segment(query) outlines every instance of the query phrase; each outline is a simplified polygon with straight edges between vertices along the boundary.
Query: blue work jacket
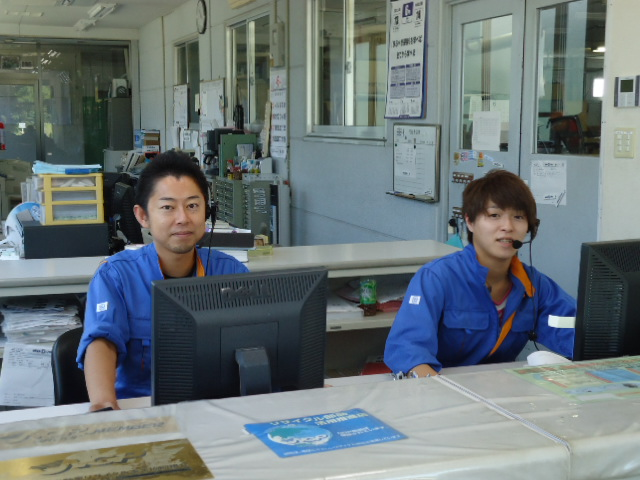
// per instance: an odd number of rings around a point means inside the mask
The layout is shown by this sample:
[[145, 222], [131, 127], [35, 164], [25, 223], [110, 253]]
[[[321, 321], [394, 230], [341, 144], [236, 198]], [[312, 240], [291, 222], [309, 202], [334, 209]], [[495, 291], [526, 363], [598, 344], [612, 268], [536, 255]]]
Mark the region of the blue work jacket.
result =
[[[576, 301], [551, 279], [533, 268], [525, 265], [516, 257], [511, 261], [510, 274], [513, 285], [507, 300], [502, 322], [486, 284], [489, 270], [478, 262], [475, 248], [470, 244], [462, 250], [424, 265], [413, 277], [387, 339], [384, 358], [387, 365], [394, 373], [407, 372], [417, 365], [428, 364], [437, 371], [444, 367], [448, 367], [514, 361], [529, 340], [531, 331], [537, 335], [537, 341], [559, 354], [571, 358], [573, 353], [574, 329], [552, 327], [548, 323], [548, 315], [565, 316], [576, 316]], [[496, 351], [491, 353], [499, 339], [504, 323], [513, 316], [510, 330]]]
[[[118, 354], [118, 361], [116, 381], [116, 390], [117, 398], [130, 398], [150, 395], [151, 361], [151, 314], [152, 304], [151, 291], [152, 281], [164, 279], [160, 266], [158, 255], [154, 244], [150, 244], [137, 250], [125, 250], [110, 257], [99, 267], [90, 284], [87, 299], [84, 323], [84, 331], [79, 347], [77, 359], [80, 368], [84, 368], [84, 357], [88, 346], [94, 339], [104, 338], [115, 344]], [[247, 267], [233, 257], [218, 251], [198, 248], [198, 254], [209, 275], [218, 275], [248, 272]], [[210, 251], [211, 258], [207, 265], [207, 257]]]

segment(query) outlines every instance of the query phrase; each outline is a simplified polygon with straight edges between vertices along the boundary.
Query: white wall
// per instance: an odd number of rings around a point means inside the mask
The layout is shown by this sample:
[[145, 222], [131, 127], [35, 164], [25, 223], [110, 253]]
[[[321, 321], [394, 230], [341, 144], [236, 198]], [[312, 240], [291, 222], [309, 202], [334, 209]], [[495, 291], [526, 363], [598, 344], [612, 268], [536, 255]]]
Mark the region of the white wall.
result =
[[[292, 239], [294, 245], [322, 244], [428, 238], [443, 240], [446, 226], [446, 180], [448, 172], [441, 172], [441, 202], [434, 204], [428, 204], [387, 195], [385, 192], [393, 189], [393, 148], [391, 140], [379, 144], [359, 142], [355, 143], [323, 141], [307, 137], [308, 97], [308, 55], [307, 2], [290, 1], [289, 37], [289, 103], [290, 174], [292, 193]], [[432, 0], [429, 4], [427, 91], [426, 119], [416, 122], [441, 124], [442, 97], [437, 90], [440, 76], [440, 51], [442, 47], [440, 2]], [[392, 138], [393, 122], [388, 120], [386, 138]]]
[[[448, 214], [446, 201], [449, 174], [446, 147], [441, 160], [441, 201], [436, 204], [426, 204], [389, 196], [384, 193], [392, 188], [392, 146], [389, 141], [378, 143], [320, 141], [307, 137], [309, 85], [308, 1], [277, 0], [277, 17], [286, 24], [288, 50], [287, 67], [289, 90], [289, 175], [292, 192], [292, 240], [295, 245], [377, 241], [422, 238], [444, 239]], [[572, 161], [568, 172], [580, 173], [587, 167], [597, 178], [585, 189], [580, 183], [578, 174], [568, 180], [573, 191], [577, 192], [572, 201], [580, 203], [591, 195], [598, 199], [597, 182], [601, 183], [600, 212], [587, 212], [589, 218], [600, 217], [600, 239], [640, 237], [640, 226], [620, 213], [634, 207], [640, 199], [640, 183], [636, 180], [638, 159], [617, 159], [611, 156], [613, 127], [635, 127], [640, 135], [640, 109], [613, 109], [613, 76], [640, 74], [640, 61], [629, 51], [634, 44], [635, 14], [640, 12], [640, 3], [635, 0], [609, 0], [605, 70], [607, 89], [603, 108], [602, 163], [597, 158]], [[196, 37], [192, 3], [188, 3], [171, 14], [140, 29], [140, 65], [141, 127], [162, 129], [165, 140], [167, 129], [172, 123], [172, 93], [174, 69], [173, 47], [177, 42]], [[448, 134], [448, 67], [446, 59], [449, 39], [449, 12], [444, 0], [431, 0], [429, 7], [426, 118], [418, 123], [442, 124], [443, 145]], [[230, 10], [227, 3], [209, 0], [210, 21], [207, 33], [199, 36], [201, 81], [226, 77], [226, 27], [241, 18], [266, 10], [273, 12], [273, 1], [258, 0], [238, 10]], [[578, 251], [571, 259], [554, 258], [552, 245], [575, 237], [586, 238], [592, 234], [584, 231], [585, 218], [581, 216], [562, 222], [559, 228], [547, 220], [552, 214], [541, 209], [547, 228], [548, 245], [540, 237], [538, 258], [553, 258], [554, 268], [543, 270], [553, 277], [569, 277], [563, 284], [573, 295]], [[387, 138], [391, 137], [394, 122], [388, 121]]]
[[640, 108], [614, 108], [613, 103], [614, 82], [615, 76], [640, 75], [640, 57], [637, 52], [638, 40], [635, 35], [638, 29], [638, 17], [640, 13], [640, 3], [636, 0], [609, 0], [608, 5], [606, 35], [605, 84], [609, 98], [603, 105], [602, 152], [601, 188], [602, 194], [600, 238], [606, 240], [640, 238], [640, 222], [635, 213], [640, 202], [640, 156], [638, 149], [640, 142], [636, 139], [635, 159], [614, 158], [614, 130], [619, 127], [631, 127], [636, 129], [636, 134], [640, 136]]

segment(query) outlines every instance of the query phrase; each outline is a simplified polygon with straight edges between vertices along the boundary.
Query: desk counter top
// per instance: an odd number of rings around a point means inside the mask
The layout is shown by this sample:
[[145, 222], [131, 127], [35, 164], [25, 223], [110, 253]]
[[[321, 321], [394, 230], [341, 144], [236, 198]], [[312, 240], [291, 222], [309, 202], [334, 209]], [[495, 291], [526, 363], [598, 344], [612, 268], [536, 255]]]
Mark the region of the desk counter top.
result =
[[[250, 259], [248, 268], [253, 271], [262, 271], [287, 268], [298, 268], [316, 266], [324, 266], [328, 268], [330, 277], [402, 273], [413, 273], [422, 265], [432, 260], [456, 251], [455, 247], [431, 240], [404, 241], [286, 247], [275, 247], [273, 255]], [[86, 292], [90, 281], [97, 267], [104, 257], [79, 257], [71, 258], [34, 259], [2, 262], [2, 269], [0, 275], [0, 297]]]
[[[98, 464], [85, 465], [76, 461], [79, 451], [96, 456], [96, 449], [107, 449], [112, 455], [114, 447], [142, 443], [149, 453], [149, 442], [187, 438], [216, 479], [307, 480], [326, 478], [374, 479], [409, 478], [437, 478], [441, 480], [516, 478], [523, 480], [541, 478], [568, 479], [569, 455], [563, 446], [502, 415], [431, 378], [398, 382], [382, 382], [209, 401], [189, 402], [165, 406], [79, 415], [8, 424], [1, 428], [6, 438], [17, 439], [0, 451], [0, 461], [57, 454], [56, 459], [69, 463], [67, 477], [88, 475]], [[244, 430], [244, 424], [314, 416], [346, 411], [358, 407], [405, 435], [405, 439], [305, 455], [281, 458], [254, 436]], [[356, 440], [359, 432], [346, 430], [345, 432]], [[52, 457], [39, 460], [51, 465]]]
[[298, 268], [316, 266], [323, 266], [329, 269], [329, 278], [353, 276], [368, 274], [414, 273], [419, 268], [428, 262], [459, 250], [449, 245], [431, 240], [408, 240], [403, 241], [344, 244], [321, 245], [275, 248], [273, 255], [267, 255], [250, 259], [248, 266], [252, 271], [260, 271], [284, 268]]

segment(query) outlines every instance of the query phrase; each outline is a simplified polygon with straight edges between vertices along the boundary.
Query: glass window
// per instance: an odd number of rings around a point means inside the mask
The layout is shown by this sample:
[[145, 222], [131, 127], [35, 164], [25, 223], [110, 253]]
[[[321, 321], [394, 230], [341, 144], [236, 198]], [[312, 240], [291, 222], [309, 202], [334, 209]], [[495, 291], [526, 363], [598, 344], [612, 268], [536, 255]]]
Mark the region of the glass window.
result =
[[463, 28], [463, 50], [462, 82], [463, 86], [462, 123], [460, 144], [462, 149], [472, 149], [473, 117], [475, 112], [490, 111], [500, 111], [501, 124], [500, 151], [508, 151], [509, 114], [510, 98], [510, 69], [512, 50], [512, 15], [498, 17], [466, 24]]
[[196, 40], [176, 46], [176, 55], [177, 59], [176, 74], [176, 84], [181, 85], [188, 84], [189, 113], [189, 124], [199, 123], [199, 115], [196, 106], [195, 97], [199, 90], [200, 81], [199, 62], [199, 50], [198, 41]]
[[579, 0], [539, 10], [539, 33], [537, 95], [537, 152], [545, 154], [599, 155], [603, 75], [606, 5], [601, 0]]
[[314, 98], [312, 128], [314, 132], [353, 136], [370, 136], [380, 138], [384, 137], [384, 113], [386, 97], [387, 50], [387, 0], [315, 0], [315, 28], [313, 41], [315, 54], [314, 69]]
[[[266, 104], [269, 99], [270, 61], [269, 16], [265, 15], [233, 26], [230, 30], [232, 47], [231, 56], [232, 75], [231, 92], [235, 114], [240, 114], [237, 106], [241, 106], [242, 124], [254, 133], [259, 133], [264, 122]], [[234, 123], [238, 124], [240, 120], [234, 119]]]
[[121, 42], [90, 43], [76, 46], [76, 41], [43, 39], [39, 41], [7, 42], [0, 45], [0, 88], [2, 92], [0, 103], [0, 121], [5, 122], [5, 130], [10, 142], [0, 158], [20, 158], [26, 161], [41, 160], [56, 164], [98, 164], [104, 161], [104, 149], [108, 148], [108, 101], [113, 79], [126, 79], [128, 69], [126, 63], [128, 44]]

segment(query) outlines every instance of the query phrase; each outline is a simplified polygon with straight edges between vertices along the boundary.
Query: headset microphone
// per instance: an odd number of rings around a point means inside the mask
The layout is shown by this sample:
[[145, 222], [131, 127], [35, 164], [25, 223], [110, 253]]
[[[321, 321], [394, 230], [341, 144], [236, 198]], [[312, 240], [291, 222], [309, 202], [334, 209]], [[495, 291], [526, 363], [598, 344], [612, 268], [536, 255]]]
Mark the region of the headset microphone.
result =
[[514, 240], [512, 243], [512, 247], [517, 250], [521, 248], [524, 244], [530, 244], [534, 239], [537, 234], [538, 228], [540, 224], [540, 220], [538, 218], [534, 223], [534, 224], [530, 230], [530, 239], [527, 241], [523, 242], [518, 240]]
[[512, 243], [512, 247], [515, 249], [519, 249], [525, 244], [531, 243], [531, 240], [523, 242], [518, 240], [514, 240]]

